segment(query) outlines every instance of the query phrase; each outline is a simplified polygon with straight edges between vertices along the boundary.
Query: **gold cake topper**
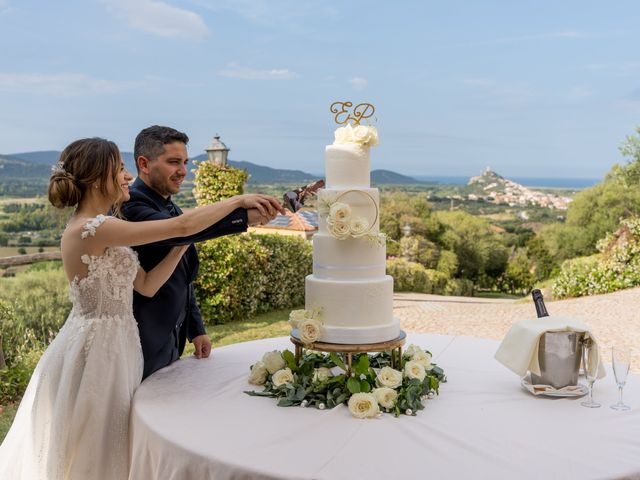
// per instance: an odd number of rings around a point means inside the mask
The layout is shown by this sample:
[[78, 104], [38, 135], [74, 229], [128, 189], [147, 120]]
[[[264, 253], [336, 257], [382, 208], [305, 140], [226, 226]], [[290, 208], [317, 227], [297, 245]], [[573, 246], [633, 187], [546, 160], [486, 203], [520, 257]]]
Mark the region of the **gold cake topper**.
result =
[[340, 101], [336, 101], [331, 105], [330, 110], [334, 115], [334, 119], [337, 124], [344, 125], [348, 124], [351, 121], [354, 126], [360, 124], [361, 120], [372, 117], [375, 111], [375, 107], [369, 103], [361, 103], [357, 105], [351, 110], [353, 103], [349, 101], [342, 102]]

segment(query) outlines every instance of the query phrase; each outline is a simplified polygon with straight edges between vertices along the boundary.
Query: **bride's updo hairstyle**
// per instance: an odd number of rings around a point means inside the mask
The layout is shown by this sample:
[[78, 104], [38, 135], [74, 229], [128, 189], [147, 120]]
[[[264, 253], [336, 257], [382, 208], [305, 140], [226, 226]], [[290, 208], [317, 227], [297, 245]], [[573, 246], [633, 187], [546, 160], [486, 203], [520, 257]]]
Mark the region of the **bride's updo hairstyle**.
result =
[[78, 206], [86, 191], [97, 181], [102, 195], [109, 195], [109, 184], [117, 184], [117, 176], [120, 169], [120, 154], [117, 145], [113, 142], [100, 138], [88, 138], [75, 141], [66, 147], [61, 154], [58, 162], [52, 169], [48, 190], [48, 197], [51, 204], [58, 208]]

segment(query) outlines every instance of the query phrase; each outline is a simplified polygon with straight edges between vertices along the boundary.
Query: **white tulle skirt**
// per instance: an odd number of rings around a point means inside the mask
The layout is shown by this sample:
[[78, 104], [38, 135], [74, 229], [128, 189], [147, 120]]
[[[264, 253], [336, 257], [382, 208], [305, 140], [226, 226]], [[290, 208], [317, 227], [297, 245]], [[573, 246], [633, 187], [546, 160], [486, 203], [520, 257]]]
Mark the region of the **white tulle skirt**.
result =
[[115, 480], [127, 478], [129, 465], [129, 416], [132, 397], [141, 380], [143, 362], [137, 326], [132, 316], [126, 318], [105, 316], [92, 319], [75, 316], [73, 310], [64, 326], [46, 351], [35, 369], [10, 430], [0, 448], [0, 480], [87, 480], [96, 479]]

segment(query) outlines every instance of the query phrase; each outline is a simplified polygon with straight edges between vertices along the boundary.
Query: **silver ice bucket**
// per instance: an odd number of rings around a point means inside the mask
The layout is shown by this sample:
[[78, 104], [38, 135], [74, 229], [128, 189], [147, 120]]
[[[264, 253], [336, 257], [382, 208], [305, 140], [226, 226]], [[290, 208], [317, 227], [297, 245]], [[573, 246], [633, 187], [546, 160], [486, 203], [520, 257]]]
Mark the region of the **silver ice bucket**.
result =
[[542, 335], [539, 342], [538, 357], [541, 375], [531, 374], [531, 383], [550, 385], [557, 389], [578, 384], [578, 376], [582, 355], [584, 333], [580, 332], [560, 331], [562, 332], [547, 332]]

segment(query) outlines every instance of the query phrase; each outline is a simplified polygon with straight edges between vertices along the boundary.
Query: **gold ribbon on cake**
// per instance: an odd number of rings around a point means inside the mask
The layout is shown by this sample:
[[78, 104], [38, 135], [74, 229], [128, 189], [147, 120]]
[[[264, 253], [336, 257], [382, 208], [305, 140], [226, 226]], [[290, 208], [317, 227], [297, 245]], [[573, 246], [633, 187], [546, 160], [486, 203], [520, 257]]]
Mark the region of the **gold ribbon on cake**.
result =
[[340, 125], [345, 125], [352, 121], [352, 126], [359, 125], [362, 120], [373, 116], [376, 107], [369, 103], [361, 103], [357, 105], [351, 110], [353, 103], [349, 101], [336, 101], [330, 106], [330, 110], [334, 115], [335, 122]]

